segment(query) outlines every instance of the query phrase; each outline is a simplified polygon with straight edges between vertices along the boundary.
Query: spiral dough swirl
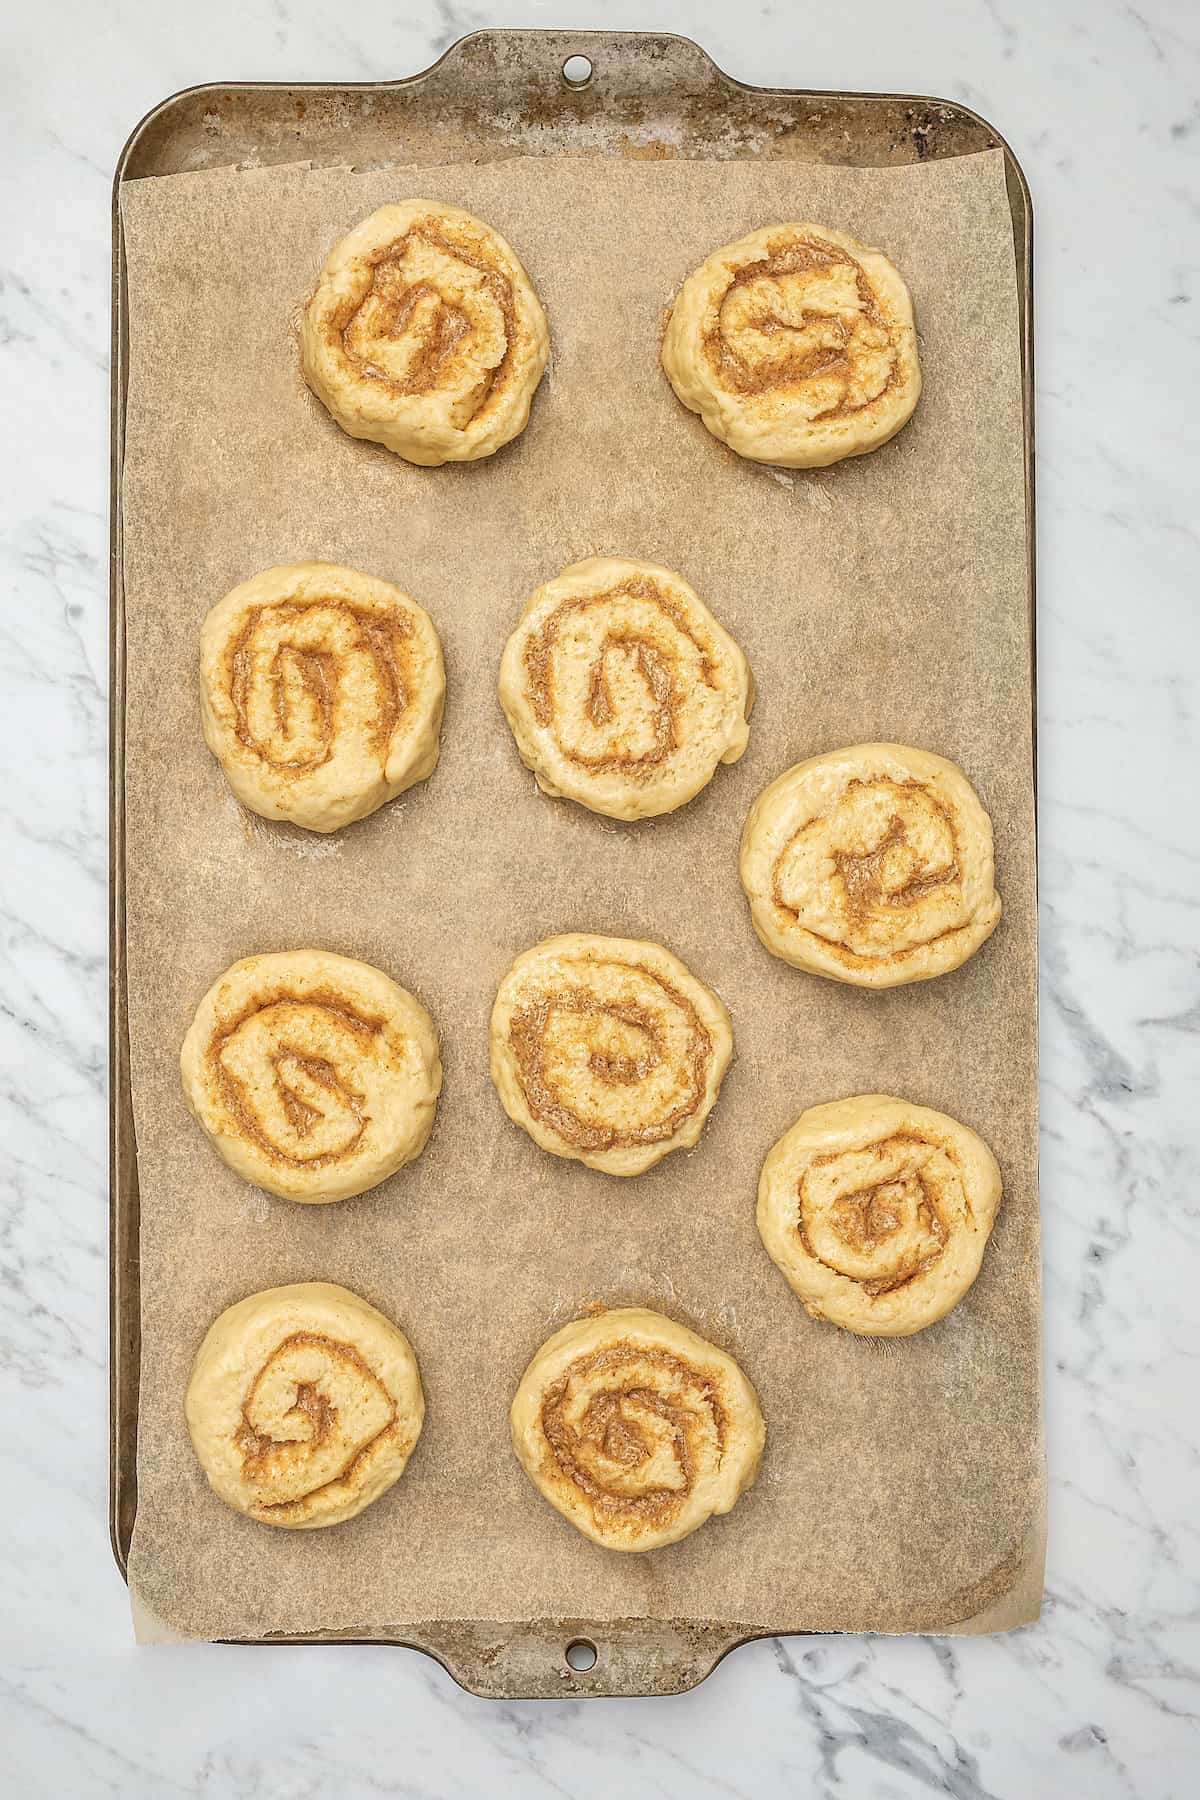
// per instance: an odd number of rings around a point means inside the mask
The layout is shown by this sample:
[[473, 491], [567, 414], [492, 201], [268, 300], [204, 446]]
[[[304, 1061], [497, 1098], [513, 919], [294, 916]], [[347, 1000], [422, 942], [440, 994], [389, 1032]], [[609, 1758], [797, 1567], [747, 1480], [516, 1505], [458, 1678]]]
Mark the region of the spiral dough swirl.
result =
[[978, 1274], [1001, 1194], [1000, 1172], [989, 1149], [974, 1132], [945, 1115], [890, 1096], [866, 1095], [809, 1109], [767, 1155], [760, 1179], [757, 1222], [765, 1247], [811, 1314], [866, 1335], [908, 1335], [940, 1319], [959, 1301]]
[[373, 1187], [420, 1153], [431, 1129], [441, 1077], [437, 1037], [430, 1016], [413, 996], [372, 967], [325, 951], [307, 950], [250, 957], [230, 967], [202, 1000], [180, 1053], [187, 1102], [227, 1163], [244, 1178], [284, 1198], [317, 1203], [337, 1201]]
[[673, 1149], [695, 1144], [716, 1098], [732, 1049], [732, 1030], [723, 1003], [663, 947], [639, 941], [571, 934], [544, 941], [518, 958], [499, 987], [491, 1024], [491, 1074], [506, 1110], [546, 1150], [617, 1176], [642, 1173]]
[[757, 1475], [766, 1431], [754, 1390], [733, 1358], [676, 1322], [644, 1309], [619, 1309], [574, 1322], [547, 1340], [526, 1370], [512, 1404], [511, 1425], [515, 1453], [538, 1490], [585, 1535], [605, 1547], [625, 1551], [648, 1551], [685, 1537], [714, 1514], [728, 1512]]
[[420, 1433], [425, 1406], [416, 1361], [405, 1333], [358, 1296], [330, 1283], [303, 1283], [257, 1293], [229, 1308], [214, 1322], [197, 1354], [184, 1405], [195, 1450], [214, 1490], [232, 1507], [266, 1523], [300, 1529], [328, 1525], [353, 1516], [399, 1478]]
[[609, 557], [595, 558], [567, 569], [532, 595], [502, 658], [499, 693], [522, 758], [546, 793], [565, 796], [606, 816], [631, 819], [666, 813], [687, 802], [708, 783], [719, 763], [737, 761], [747, 743], [752, 684], [744, 655], [681, 576], [656, 565]]
[[379, 442], [411, 462], [427, 466], [488, 456], [523, 431], [549, 352], [546, 319], [525, 270], [504, 237], [467, 212], [424, 199], [380, 207], [332, 251], [303, 314], [300, 363], [308, 385], [349, 435]]
[[921, 383], [911, 302], [905, 283], [887, 257], [841, 232], [807, 222], [769, 226], [713, 253], [683, 285], [672, 311], [661, 348], [664, 368], [681, 403], [702, 416], [706, 429], [745, 458], [791, 467], [824, 466], [877, 448], [902, 428], [917, 405]]
[[955, 764], [931, 753], [898, 744], [865, 744], [810, 759], [785, 772], [758, 797], [746, 821], [741, 848], [741, 878], [760, 940], [775, 954], [798, 967], [856, 985], [882, 988], [930, 978], [956, 968], [976, 951], [996, 927], [1002, 907], [994, 888], [992, 825], [973, 788]]
[[208, 614], [201, 637], [202, 714], [206, 740], [239, 800], [259, 814], [328, 833], [369, 814], [430, 774], [438, 759], [444, 680], [440, 643], [430, 618], [410, 597], [388, 583], [330, 563], [275, 566], [234, 589]]

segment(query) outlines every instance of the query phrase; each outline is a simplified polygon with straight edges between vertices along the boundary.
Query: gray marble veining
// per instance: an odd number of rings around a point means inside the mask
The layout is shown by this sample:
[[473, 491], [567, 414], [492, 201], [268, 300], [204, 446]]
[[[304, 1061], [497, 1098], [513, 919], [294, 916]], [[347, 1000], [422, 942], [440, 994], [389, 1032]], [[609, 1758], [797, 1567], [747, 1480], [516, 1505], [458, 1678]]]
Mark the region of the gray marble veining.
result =
[[[940, 93], [975, 106], [1007, 133], [1034, 186], [1038, 238], [1043, 1150], [1051, 1527], [1046, 1612], [1036, 1628], [982, 1641], [803, 1639], [744, 1648], [695, 1693], [667, 1701], [495, 1706], [471, 1700], [423, 1658], [382, 1649], [284, 1651], [197, 1646], [137, 1652], [105, 1536], [106, 519], [108, 180], [119, 146], [142, 111], [179, 86], [220, 77], [368, 79], [412, 72], [490, 14], [458, 1], [318, 10], [276, 0], [56, 2], [5, 22], [0, 351], [7, 405], [0, 547], [6, 602], [0, 626], [0, 1109], [0, 1354], [6, 1455], [0, 1502], [6, 1557], [0, 1592], [0, 1717], [6, 1769], [16, 1795], [571, 1796], [1071, 1796], [1182, 1800], [1200, 1786], [1200, 1640], [1196, 1276], [1200, 1234], [1200, 834], [1194, 784], [1200, 748], [1196, 398], [1200, 385], [1200, 20], [1185, 0], [1140, 5], [968, 0], [952, 14], [928, 0], [851, 17], [839, 9], [663, 3], [653, 23], [692, 34], [730, 71], [750, 81]], [[492, 22], [646, 27], [644, 6], [527, 0]]]

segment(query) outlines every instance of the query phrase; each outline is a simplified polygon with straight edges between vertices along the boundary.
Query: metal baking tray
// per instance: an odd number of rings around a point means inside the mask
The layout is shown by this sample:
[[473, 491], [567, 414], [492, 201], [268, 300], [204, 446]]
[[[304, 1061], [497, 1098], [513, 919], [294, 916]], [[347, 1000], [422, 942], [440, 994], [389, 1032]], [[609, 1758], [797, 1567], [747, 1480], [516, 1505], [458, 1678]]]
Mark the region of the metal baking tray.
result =
[[[120, 486], [128, 376], [127, 293], [118, 201], [122, 183], [144, 177], [231, 165], [439, 163], [571, 152], [638, 158], [758, 158], [870, 166], [900, 165], [1000, 148], [1004, 153], [1017, 273], [1023, 386], [1031, 647], [1034, 599], [1032, 358], [1032, 213], [1027, 180], [1007, 144], [985, 120], [957, 103], [926, 97], [750, 87], [722, 72], [695, 42], [670, 34], [487, 29], [462, 38], [420, 75], [382, 83], [219, 83], [190, 88], [163, 101], [137, 125], [119, 157], [113, 184], [110, 589], [110, 1532], [114, 1556], [124, 1576], [137, 1506], [136, 1453], [140, 1362], [139, 1189], [129, 1073], [125, 957], [124, 732], [125, 647]], [[429, 1623], [405, 1638], [380, 1638], [431, 1654], [465, 1689], [487, 1697], [662, 1694], [684, 1691], [700, 1682], [726, 1653], [758, 1634], [718, 1623], [698, 1627], [665, 1620], [631, 1619], [594, 1627], [585, 1619]], [[330, 1633], [272, 1640], [298, 1643], [363, 1641]]]

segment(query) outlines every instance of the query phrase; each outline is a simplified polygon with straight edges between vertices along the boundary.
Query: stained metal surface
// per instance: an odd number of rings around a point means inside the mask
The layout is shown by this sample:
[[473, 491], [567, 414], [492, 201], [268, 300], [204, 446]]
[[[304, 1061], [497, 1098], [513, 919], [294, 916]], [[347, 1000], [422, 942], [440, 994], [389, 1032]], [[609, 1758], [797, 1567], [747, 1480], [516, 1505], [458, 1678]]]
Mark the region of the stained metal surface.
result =
[[[115, 1559], [124, 1575], [137, 1505], [136, 1455], [140, 1337], [138, 1175], [129, 1072], [125, 966], [124, 707], [125, 656], [120, 493], [127, 383], [127, 294], [118, 202], [122, 183], [143, 177], [234, 165], [257, 167], [297, 161], [355, 167], [570, 153], [641, 159], [761, 158], [866, 166], [901, 165], [1001, 148], [1005, 154], [1017, 271], [1024, 394], [1031, 643], [1034, 596], [1032, 372], [1032, 217], [1027, 183], [1013, 154], [991, 126], [965, 107], [927, 97], [827, 93], [748, 87], [725, 74], [690, 40], [665, 34], [495, 30], [464, 37], [428, 70], [405, 80], [375, 84], [213, 84], [186, 90], [157, 106], [134, 130], [117, 163], [113, 191], [110, 604], [110, 1400], [110, 1530]], [[401, 1643], [433, 1655], [463, 1687], [486, 1698], [679, 1693], [701, 1682], [725, 1653], [758, 1634], [731, 1621], [697, 1627], [681, 1622], [635, 1619], [599, 1624], [565, 1619], [528, 1622], [427, 1622], [402, 1637], [379, 1634], [377, 1641]], [[581, 1640], [597, 1650], [593, 1668], [577, 1670], [566, 1661], [567, 1646]], [[582, 55], [593, 72], [580, 86], [564, 77], [563, 63]], [[331, 1633], [290, 1643], [363, 1641]]]

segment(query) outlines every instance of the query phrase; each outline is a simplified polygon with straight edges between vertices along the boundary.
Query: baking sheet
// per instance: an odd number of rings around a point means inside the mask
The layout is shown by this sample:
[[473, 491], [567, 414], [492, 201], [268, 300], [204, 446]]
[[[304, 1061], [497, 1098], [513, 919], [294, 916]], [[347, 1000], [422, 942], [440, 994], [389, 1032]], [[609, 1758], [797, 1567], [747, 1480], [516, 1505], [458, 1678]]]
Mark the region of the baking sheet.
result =
[[[136, 181], [121, 194], [129, 274], [130, 376], [124, 477], [130, 1034], [142, 1212], [143, 1363], [132, 1581], [143, 1602], [177, 1631], [200, 1636], [395, 1629], [434, 1619], [651, 1618], [735, 1622], [749, 1629], [941, 1629], [988, 1610], [995, 1625], [1031, 1615], [1041, 1510], [1035, 1106], [1035, 924], [1023, 446], [1011, 220], [1000, 152], [889, 171], [697, 162], [653, 166], [558, 158], [439, 170], [231, 172]], [[196, 633], [210, 603], [258, 567], [308, 555], [330, 557], [397, 580], [430, 608], [444, 640], [449, 687], [442, 762], [430, 782], [334, 840], [316, 840], [243, 814], [201, 742], [195, 689]], [[373, 961], [420, 994], [441, 1027], [447, 1082], [423, 1159], [371, 1194], [332, 1209], [300, 1209], [249, 1190], [224, 1168], [187, 1115], [177, 1083], [177, 1046], [203, 989], [236, 956], [314, 942]], [[899, 736], [960, 760], [994, 814], [1004, 923], [972, 964], [930, 985], [873, 996], [808, 978], [767, 956], [755, 942], [736, 876], [737, 833], [751, 798], [784, 765], [832, 744]], [[294, 314], [331, 242], [377, 204], [418, 191], [473, 208], [506, 232], [526, 262], [551, 316], [554, 358], [524, 438], [489, 463], [427, 472], [342, 435], [299, 383], [291, 334]], [[747, 756], [681, 814], [627, 827], [542, 798], [520, 766], [494, 697], [499, 651], [529, 589], [565, 563], [607, 549], [679, 567], [747, 650], [760, 687]], [[832, 221], [890, 250], [913, 287], [925, 360], [926, 390], [913, 423], [884, 451], [828, 472], [783, 474], [739, 463], [675, 403], [654, 361], [660, 313], [677, 283], [715, 245], [776, 217]], [[590, 1546], [536, 1497], [507, 1448], [507, 1400], [542, 1337], [595, 1299], [656, 1303], [732, 1349], [760, 1389], [770, 1433], [763, 1477], [733, 1514], [661, 1553], [619, 1559]], [[403, 1323], [420, 1355], [429, 1408], [424, 1436], [400, 1487], [349, 1525], [314, 1535], [270, 1532], [230, 1513], [208, 1493], [185, 1436], [181, 1400], [194, 1348], [216, 1311], [251, 1289], [312, 1276], [345, 1282]], [[901, 1345], [868, 1344], [807, 1320], [759, 1246], [752, 1211], [761, 1155], [806, 1104], [864, 1088], [889, 1088], [957, 1114], [993, 1143], [1005, 1176], [1006, 1199], [980, 1282], [948, 1321]], [[733, 1015], [739, 1055], [701, 1145], [626, 1183], [548, 1158], [504, 1118], [486, 1074], [486, 1022], [497, 980], [519, 948], [565, 928], [659, 937], [722, 993]]]

